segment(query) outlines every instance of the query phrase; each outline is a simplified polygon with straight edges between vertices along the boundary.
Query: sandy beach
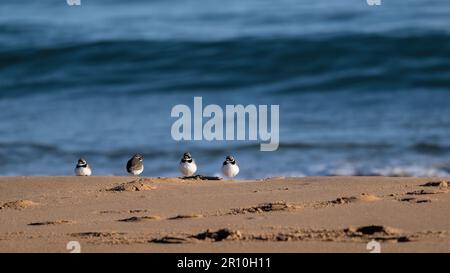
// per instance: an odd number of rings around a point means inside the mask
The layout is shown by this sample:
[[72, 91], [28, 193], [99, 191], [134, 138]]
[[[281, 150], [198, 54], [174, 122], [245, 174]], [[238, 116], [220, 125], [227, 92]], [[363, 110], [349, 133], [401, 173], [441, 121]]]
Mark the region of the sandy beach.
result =
[[65, 247], [69, 241], [79, 241], [82, 252], [368, 252], [365, 245], [373, 239], [381, 243], [381, 252], [450, 252], [450, 196], [447, 183], [439, 178], [344, 177], [273, 178], [255, 181], [186, 180], [175, 178], [90, 177], [2, 177], [0, 181], [0, 252], [68, 252]]

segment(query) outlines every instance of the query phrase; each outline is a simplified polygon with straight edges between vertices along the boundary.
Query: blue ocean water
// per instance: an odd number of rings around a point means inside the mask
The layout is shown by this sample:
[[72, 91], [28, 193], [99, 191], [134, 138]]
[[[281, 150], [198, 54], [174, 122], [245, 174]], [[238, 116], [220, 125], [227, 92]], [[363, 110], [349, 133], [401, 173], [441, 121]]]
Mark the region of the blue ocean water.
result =
[[[145, 157], [145, 176], [178, 176], [177, 163], [183, 152], [190, 151], [196, 159], [202, 174], [217, 175], [226, 155], [234, 154], [241, 165], [240, 178], [260, 178], [271, 176], [338, 175], [450, 176], [450, 3], [446, 0], [416, 0], [402, 1], [382, 0], [382, 6], [368, 6], [365, 0], [284, 0], [280, 1], [234, 0], [81, 1], [81, 7], [69, 7], [64, 0], [31, 1], [19, 0], [2, 0], [0, 4], [0, 175], [72, 175], [77, 158], [85, 157], [94, 169], [94, 175], [124, 175], [127, 158], [137, 151]], [[258, 142], [236, 141], [174, 141], [171, 136], [171, 108], [178, 104], [192, 105], [194, 96], [202, 96], [205, 104], [233, 104], [280, 105], [280, 148], [275, 152], [260, 152]]]

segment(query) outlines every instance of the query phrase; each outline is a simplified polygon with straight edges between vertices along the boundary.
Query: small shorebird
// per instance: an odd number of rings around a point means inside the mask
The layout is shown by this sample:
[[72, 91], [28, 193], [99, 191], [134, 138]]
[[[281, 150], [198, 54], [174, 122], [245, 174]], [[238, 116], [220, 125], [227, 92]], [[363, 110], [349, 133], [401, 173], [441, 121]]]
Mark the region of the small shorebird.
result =
[[226, 159], [223, 164], [222, 169], [223, 174], [228, 177], [235, 177], [239, 172], [239, 167], [236, 161], [233, 156], [227, 156]]
[[85, 159], [81, 158], [80, 158], [76, 166], [75, 171], [76, 176], [90, 176], [92, 173], [92, 171], [90, 167], [87, 163]]
[[190, 153], [186, 152], [183, 156], [180, 162], [179, 167], [180, 172], [186, 177], [194, 175], [197, 170], [197, 166], [195, 160], [192, 158]]
[[137, 176], [141, 174], [143, 172], [144, 168], [143, 161], [143, 157], [139, 154], [135, 154], [127, 163], [126, 169], [128, 170], [126, 171], [132, 175]]

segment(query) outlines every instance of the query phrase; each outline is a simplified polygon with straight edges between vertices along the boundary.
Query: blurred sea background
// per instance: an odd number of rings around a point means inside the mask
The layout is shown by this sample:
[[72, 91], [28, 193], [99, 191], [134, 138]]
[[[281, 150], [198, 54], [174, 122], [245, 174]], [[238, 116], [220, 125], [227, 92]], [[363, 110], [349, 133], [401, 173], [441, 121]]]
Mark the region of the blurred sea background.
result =
[[[144, 155], [146, 176], [177, 176], [177, 163], [185, 151], [190, 151], [199, 164], [199, 174], [217, 175], [226, 154], [235, 155], [241, 166], [240, 178], [262, 178], [270, 176], [351, 175], [424, 176], [450, 176], [450, 4], [448, 0], [382, 0], [382, 6], [368, 6], [365, 0], [282, 0], [278, 1], [260, 0], [157, 0], [153, 1], [81, 0], [81, 7], [71, 7], [63, 0], [30, 1], [22, 0], [2, 0], [0, 4], [0, 175], [72, 175], [78, 157], [86, 158], [97, 175], [125, 175], [125, 163], [135, 151]], [[258, 142], [240, 141], [173, 141], [170, 129], [175, 119], [170, 116], [172, 107], [178, 104], [193, 105], [193, 96], [203, 96], [203, 104], [233, 104], [280, 105], [280, 148], [275, 152], [260, 152]]]

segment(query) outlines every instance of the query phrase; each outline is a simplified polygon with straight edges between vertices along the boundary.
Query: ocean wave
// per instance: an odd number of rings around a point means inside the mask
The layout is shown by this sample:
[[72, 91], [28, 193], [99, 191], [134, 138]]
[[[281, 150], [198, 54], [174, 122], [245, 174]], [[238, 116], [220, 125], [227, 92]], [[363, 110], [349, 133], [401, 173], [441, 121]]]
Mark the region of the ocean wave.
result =
[[[437, 154], [435, 153], [444, 154], [450, 152], [450, 146], [443, 144], [427, 142], [420, 142], [404, 145], [387, 143], [371, 142], [313, 142], [299, 141], [297, 142], [283, 142], [279, 143], [279, 150], [282, 151], [287, 150], [291, 151], [300, 150], [334, 150], [341, 151], [364, 150], [368, 150], [385, 151], [394, 150], [398, 151], [402, 150], [411, 152], [412, 151], [424, 154]], [[242, 152], [249, 151], [258, 151], [260, 147], [260, 143], [248, 143], [246, 144], [237, 144], [232, 146], [233, 150]], [[213, 148], [205, 148], [197, 145], [195, 148], [211, 155], [221, 154], [230, 149], [230, 146], [217, 147]]]
[[[450, 177], [450, 164], [443, 157], [437, 160], [414, 155], [414, 150], [416, 146], [424, 145], [419, 143], [404, 147], [405, 151], [394, 145], [378, 144], [345, 143], [323, 144], [291, 143], [287, 148], [282, 143], [279, 152], [261, 155], [257, 144], [248, 144], [226, 145], [219, 147], [203, 147], [197, 144], [186, 148], [193, 153], [201, 166], [202, 172], [211, 173], [216, 172], [221, 161], [226, 154], [232, 152], [242, 164], [242, 177], [249, 178], [262, 178], [270, 176], [416, 176], [420, 177], [431, 176]], [[1, 142], [0, 147], [0, 175], [56, 175], [71, 174], [73, 166], [78, 157], [86, 157], [101, 175], [109, 175], [121, 173], [123, 164], [134, 152], [140, 152], [144, 157], [149, 170], [149, 175], [176, 175], [176, 165], [183, 150], [179, 150], [175, 147], [142, 146], [131, 148], [124, 147], [104, 149], [94, 148], [87, 150], [83, 148], [84, 144], [77, 148], [43, 143], [11, 142]], [[261, 156], [265, 157], [270, 168], [261, 165]], [[359, 155], [357, 161], [347, 156], [352, 153]], [[384, 154], [381, 158], [374, 156], [374, 152]], [[386, 153], [398, 155], [385, 157]], [[61, 168], [47, 168], [54, 165]], [[410, 160], [413, 155], [417, 160]], [[404, 155], [409, 155], [406, 159]]]
[[434, 165], [422, 164], [398, 164], [385, 159], [384, 163], [379, 162], [373, 166], [362, 165], [353, 163], [335, 164], [320, 164], [322, 165], [312, 164], [309, 167], [307, 172], [305, 172], [307, 176], [377, 176], [400, 177], [450, 177], [450, 169], [447, 164], [432, 166]]
[[[0, 156], [6, 156], [12, 152], [20, 158], [24, 155], [44, 155], [42, 154], [61, 156], [72, 155], [86, 155], [103, 157], [113, 159], [123, 158], [139, 151], [145, 157], [168, 157], [172, 156], [177, 152], [172, 149], [159, 147], [152, 145], [129, 148], [123, 147], [119, 148], [99, 149], [92, 149], [86, 150], [78, 148], [63, 147], [62, 145], [35, 142], [22, 142], [0, 142]], [[409, 145], [402, 146], [385, 143], [369, 143], [347, 142], [325, 142], [321, 143], [305, 142], [281, 142], [279, 146], [279, 152], [291, 151], [322, 150], [318, 153], [325, 151], [336, 151], [351, 152], [352, 150], [383, 151], [397, 151], [416, 152], [426, 154], [446, 153], [450, 152], [450, 146], [434, 143], [427, 143], [421, 142]], [[253, 154], [260, 151], [260, 143], [246, 143], [240, 144], [238, 143], [210, 147], [195, 143], [185, 147], [196, 151], [197, 154], [201, 154], [205, 156], [214, 156], [223, 155], [230, 151]], [[447, 165], [443, 167], [449, 168]]]
[[64, 157], [68, 156], [72, 157], [77, 155], [80, 156], [84, 156], [88, 155], [94, 157], [101, 157], [113, 159], [127, 158], [138, 151], [145, 157], [149, 158], [154, 157], [167, 156], [171, 154], [171, 151], [167, 150], [158, 149], [154, 147], [121, 148], [104, 150], [96, 149], [83, 150], [85, 149], [62, 147], [61, 145], [32, 142], [22, 142], [6, 142], [0, 143], [0, 158], [15, 160], [22, 160], [27, 157], [31, 160], [44, 156]]
[[450, 63], [447, 58], [450, 47], [450, 35], [443, 33], [423, 33], [398, 36], [383, 34], [360, 34], [330, 35], [322, 37], [302, 37], [244, 38], [216, 41], [181, 41], [117, 40], [99, 41], [71, 44], [60, 44], [49, 47], [34, 47], [17, 49], [0, 47], [0, 97], [21, 96], [35, 92], [44, 93], [65, 90], [79, 90], [107, 87], [116, 92], [128, 92], [137, 86], [141, 93], [169, 92], [239, 90], [255, 89], [282, 94], [313, 91], [366, 90], [374, 91], [387, 90], [391, 91], [424, 88], [428, 90], [449, 90]]
[[439, 154], [446, 153], [450, 152], [450, 145], [445, 145], [433, 143], [421, 142], [420, 143], [414, 144], [411, 148], [420, 153], [431, 154]]
[[386, 166], [381, 168], [376, 168], [361, 172], [359, 175], [364, 176], [370, 175], [371, 176], [378, 176], [401, 177], [450, 177], [450, 172], [437, 168], [421, 166]]

